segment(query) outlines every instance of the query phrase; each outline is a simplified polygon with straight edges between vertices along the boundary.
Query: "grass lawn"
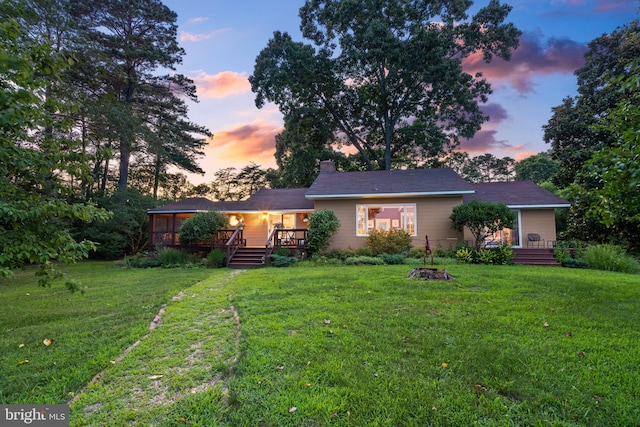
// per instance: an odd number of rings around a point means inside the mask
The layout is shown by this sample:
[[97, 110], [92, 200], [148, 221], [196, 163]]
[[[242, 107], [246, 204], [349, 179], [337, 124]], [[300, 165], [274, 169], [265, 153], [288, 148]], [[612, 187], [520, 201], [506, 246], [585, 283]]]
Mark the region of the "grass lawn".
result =
[[[2, 331], [0, 364], [12, 374], [11, 380], [0, 377], [3, 403], [58, 401], [104, 367], [109, 368], [98, 382], [85, 389], [71, 407], [71, 426], [172, 425], [215, 426], [428, 426], [550, 426], [640, 426], [640, 276], [587, 270], [510, 266], [448, 265], [447, 270], [456, 277], [454, 282], [427, 282], [406, 278], [409, 266], [314, 267], [252, 270], [234, 274], [228, 270], [110, 270], [101, 264], [105, 296], [98, 305], [74, 320], [58, 308], [98, 293], [97, 289], [82, 296], [26, 284], [0, 287], [0, 296], [13, 298], [0, 312]], [[56, 368], [50, 353], [67, 340], [58, 338], [47, 348], [41, 341], [58, 322], [77, 328], [112, 317], [100, 330], [119, 342], [118, 351], [147, 333], [148, 323], [163, 302], [168, 304], [160, 325], [121, 361], [113, 364], [117, 350], [95, 363], [103, 344], [87, 338], [85, 353], [76, 355], [77, 367]], [[129, 320], [143, 295], [121, 297], [139, 286], [145, 295], [168, 280], [184, 280], [163, 294], [144, 314], [137, 328]], [[42, 357], [55, 372], [29, 384], [15, 384], [26, 367], [28, 375], [38, 376], [33, 366]], [[65, 381], [79, 370], [85, 372], [84, 379], [56, 395], [41, 384]], [[53, 299], [50, 305], [33, 303], [34, 289], [42, 300]], [[81, 264], [73, 274], [87, 274], [92, 270]], [[33, 306], [44, 313], [32, 318], [28, 315]], [[110, 308], [103, 307], [110, 298], [121, 298]], [[183, 290], [182, 298], [171, 301], [170, 297]], [[38, 330], [37, 338], [26, 329]], [[67, 350], [79, 351], [80, 344]]]
[[[12, 279], [0, 279], [0, 399], [0, 403], [34, 403], [49, 404], [65, 402], [129, 346], [145, 334], [161, 306], [182, 290], [211, 275], [211, 270], [197, 269], [173, 269], [127, 270], [115, 267], [112, 262], [85, 262], [62, 269], [86, 291], [72, 294], [60, 283], [50, 288], [39, 287], [33, 269], [18, 271]], [[53, 341], [47, 347], [44, 343], [44, 339]]]

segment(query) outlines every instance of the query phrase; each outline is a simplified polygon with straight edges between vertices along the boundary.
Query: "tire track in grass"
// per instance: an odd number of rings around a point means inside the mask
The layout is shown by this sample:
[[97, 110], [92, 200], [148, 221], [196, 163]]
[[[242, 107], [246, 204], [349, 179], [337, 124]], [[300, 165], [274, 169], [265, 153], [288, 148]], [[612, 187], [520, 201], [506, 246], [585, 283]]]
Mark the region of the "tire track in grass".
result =
[[151, 323], [146, 334], [130, 346], [108, 367], [95, 376], [93, 380], [68, 403], [73, 406], [71, 425], [102, 425], [106, 420], [113, 421], [127, 419], [134, 413], [141, 424], [175, 410], [177, 403], [190, 399], [197, 395], [220, 393], [220, 406], [226, 406], [228, 391], [226, 384], [233, 376], [234, 368], [239, 356], [241, 319], [231, 302], [232, 294], [228, 289], [234, 276], [242, 272], [235, 270], [203, 281], [173, 297], [167, 305], [163, 305]]

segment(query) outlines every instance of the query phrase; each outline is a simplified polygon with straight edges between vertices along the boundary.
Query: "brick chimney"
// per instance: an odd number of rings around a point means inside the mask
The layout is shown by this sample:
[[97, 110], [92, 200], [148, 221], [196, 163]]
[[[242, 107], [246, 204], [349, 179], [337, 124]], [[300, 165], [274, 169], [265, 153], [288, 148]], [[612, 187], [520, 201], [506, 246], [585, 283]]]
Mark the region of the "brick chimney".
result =
[[336, 172], [336, 167], [334, 162], [330, 160], [320, 161], [320, 173], [332, 173]]

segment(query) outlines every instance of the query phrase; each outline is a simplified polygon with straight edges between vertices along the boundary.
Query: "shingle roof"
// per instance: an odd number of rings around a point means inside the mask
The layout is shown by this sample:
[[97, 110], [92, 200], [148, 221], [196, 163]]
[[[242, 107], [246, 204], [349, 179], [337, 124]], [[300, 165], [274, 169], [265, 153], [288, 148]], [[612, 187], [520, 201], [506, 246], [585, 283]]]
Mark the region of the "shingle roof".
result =
[[314, 205], [313, 201], [306, 199], [305, 196], [306, 188], [296, 188], [294, 189], [262, 189], [257, 192], [248, 199], [243, 201], [222, 201], [214, 202], [202, 197], [190, 198], [185, 199], [149, 210], [148, 214], [175, 213], [190, 213], [207, 211], [214, 209], [221, 212], [237, 212], [274, 211], [297, 210], [295, 211], [313, 210]]
[[569, 203], [565, 200], [529, 181], [512, 181], [508, 182], [502, 182], [480, 183], [471, 185], [477, 191], [473, 194], [468, 194], [463, 196], [463, 202], [468, 202], [474, 199], [496, 203], [501, 202], [511, 207], [570, 207]]
[[473, 193], [473, 187], [451, 169], [447, 168], [440, 169], [424, 169], [354, 172], [344, 172], [320, 173], [306, 193], [306, 197], [312, 199], [351, 198], [363, 197], [418, 196]]
[[244, 202], [240, 211], [273, 211], [294, 210], [298, 211], [305, 210], [314, 210], [314, 205], [313, 201], [306, 199], [305, 194], [308, 188], [293, 188], [289, 189], [261, 189]]
[[203, 197], [196, 197], [194, 198], [189, 198], [148, 210], [148, 213], [184, 212], [182, 213], [206, 211], [214, 208], [215, 203]]

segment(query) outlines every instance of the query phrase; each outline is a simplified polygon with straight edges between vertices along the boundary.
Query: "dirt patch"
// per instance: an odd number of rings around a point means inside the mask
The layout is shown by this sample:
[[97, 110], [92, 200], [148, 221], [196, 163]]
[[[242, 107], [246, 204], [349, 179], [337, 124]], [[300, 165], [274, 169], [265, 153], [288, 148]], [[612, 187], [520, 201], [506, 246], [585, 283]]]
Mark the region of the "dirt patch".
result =
[[445, 270], [438, 270], [440, 269], [421, 267], [423, 268], [413, 268], [411, 272], [407, 276], [407, 278], [417, 278], [425, 280], [436, 280], [449, 281], [453, 280], [453, 276], [452, 276]]

